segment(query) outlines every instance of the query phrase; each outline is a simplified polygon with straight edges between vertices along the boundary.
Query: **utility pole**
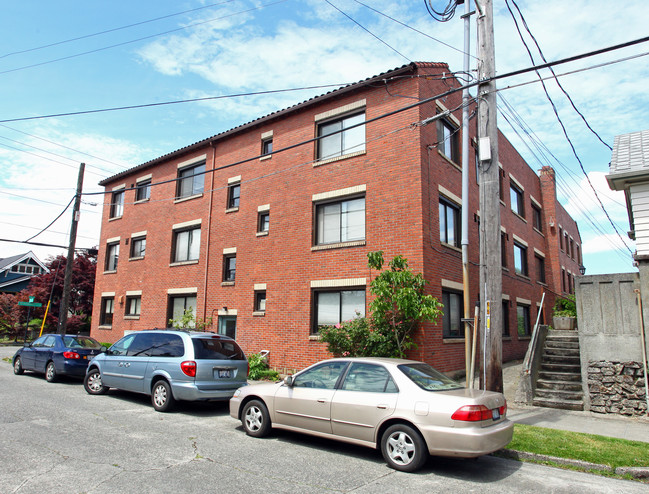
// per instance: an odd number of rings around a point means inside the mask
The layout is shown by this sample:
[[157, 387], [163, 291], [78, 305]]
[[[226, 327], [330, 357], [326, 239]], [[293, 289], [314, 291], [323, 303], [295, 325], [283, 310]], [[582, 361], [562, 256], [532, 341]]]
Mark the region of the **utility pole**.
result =
[[496, 89], [495, 82], [490, 80], [495, 74], [495, 55], [492, 0], [475, 0], [478, 10], [477, 29], [478, 51], [478, 79], [485, 82], [478, 85], [478, 129], [480, 200], [480, 294], [483, 325], [483, 389], [503, 392], [502, 362], [502, 272], [501, 249], [500, 194], [500, 171], [498, 163], [498, 143]]
[[85, 167], [85, 163], [80, 163], [76, 193], [73, 209], [71, 228], [65, 272], [64, 277], [64, 284], [59, 316], [58, 333], [63, 335], [66, 331], [67, 319], [69, 307], [70, 295], [73, 267], [76, 240], [80, 209], [81, 197]]

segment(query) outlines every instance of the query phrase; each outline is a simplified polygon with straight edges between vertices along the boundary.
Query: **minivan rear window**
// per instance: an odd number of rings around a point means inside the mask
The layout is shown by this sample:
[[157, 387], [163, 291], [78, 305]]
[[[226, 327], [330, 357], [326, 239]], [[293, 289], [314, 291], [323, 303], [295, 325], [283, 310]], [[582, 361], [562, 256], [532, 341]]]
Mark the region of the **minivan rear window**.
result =
[[195, 352], [195, 359], [199, 360], [203, 359], [222, 360], [245, 360], [246, 358], [244, 353], [235, 341], [227, 339], [215, 338], [192, 338]]

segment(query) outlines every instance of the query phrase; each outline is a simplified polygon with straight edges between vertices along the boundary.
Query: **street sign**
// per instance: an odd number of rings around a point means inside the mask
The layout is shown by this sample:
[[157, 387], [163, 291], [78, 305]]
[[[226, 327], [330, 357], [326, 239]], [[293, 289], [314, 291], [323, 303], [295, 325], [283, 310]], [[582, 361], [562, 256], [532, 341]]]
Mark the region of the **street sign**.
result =
[[[31, 301], [29, 302], [25, 302], [19, 301], [18, 304], [19, 306], [36, 307], [42, 307], [42, 304], [40, 303], [35, 302]], [[31, 297], [29, 298], [33, 300], [33, 297]]]

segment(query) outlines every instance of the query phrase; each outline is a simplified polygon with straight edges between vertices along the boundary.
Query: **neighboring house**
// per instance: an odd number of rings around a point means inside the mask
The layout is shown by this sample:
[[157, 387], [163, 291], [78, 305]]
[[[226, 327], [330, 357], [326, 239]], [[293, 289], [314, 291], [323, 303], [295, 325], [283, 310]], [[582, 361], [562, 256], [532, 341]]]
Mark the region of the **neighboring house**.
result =
[[17, 293], [27, 288], [31, 277], [40, 274], [49, 272], [46, 266], [30, 251], [30, 252], [9, 257], [0, 260], [0, 292], [9, 293]]
[[[460, 239], [461, 170], [460, 91], [415, 107], [412, 102], [434, 97], [460, 85], [444, 63], [412, 63], [306, 101], [203, 140], [103, 180], [107, 195], [103, 215], [91, 335], [102, 341], [114, 341], [129, 331], [164, 326], [190, 308], [200, 320], [213, 320], [213, 330], [235, 336], [246, 352], [270, 351], [271, 366], [281, 369], [301, 368], [329, 355], [318, 337], [318, 325], [335, 323], [366, 312], [370, 296], [366, 253], [383, 249], [386, 261], [399, 254], [407, 258], [412, 269], [425, 275], [430, 293], [444, 303], [444, 317], [435, 324], [426, 324], [415, 334], [418, 347], [409, 354], [446, 372], [464, 368], [464, 338], [461, 317], [463, 290]], [[503, 135], [499, 136], [503, 278], [503, 360], [523, 358], [544, 292], [549, 292], [541, 320], [549, 320], [554, 297], [572, 292], [581, 261], [581, 240], [576, 223], [557, 201], [554, 169], [545, 166], [537, 176]], [[479, 295], [479, 192], [474, 146], [470, 149], [470, 283], [472, 304]], [[454, 110], [431, 124], [421, 125], [422, 121], [449, 108]]]

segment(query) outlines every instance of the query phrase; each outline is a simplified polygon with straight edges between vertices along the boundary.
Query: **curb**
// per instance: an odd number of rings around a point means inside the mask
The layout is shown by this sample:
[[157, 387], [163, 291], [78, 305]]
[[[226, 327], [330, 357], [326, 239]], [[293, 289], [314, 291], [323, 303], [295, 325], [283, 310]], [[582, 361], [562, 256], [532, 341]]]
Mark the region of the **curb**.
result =
[[492, 454], [494, 455], [520, 461], [526, 460], [547, 461], [551, 461], [561, 465], [572, 466], [584, 469], [613, 473], [617, 475], [630, 475], [635, 479], [642, 480], [649, 479], [649, 467], [618, 467], [614, 469], [608, 465], [598, 464], [583, 461], [527, 452], [509, 449], [502, 449]]

